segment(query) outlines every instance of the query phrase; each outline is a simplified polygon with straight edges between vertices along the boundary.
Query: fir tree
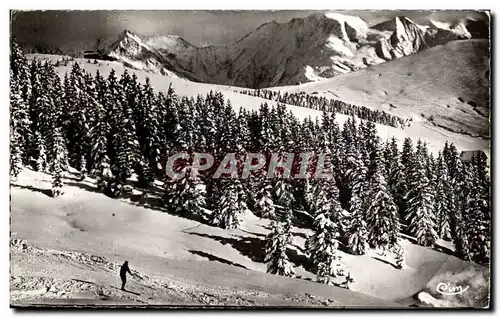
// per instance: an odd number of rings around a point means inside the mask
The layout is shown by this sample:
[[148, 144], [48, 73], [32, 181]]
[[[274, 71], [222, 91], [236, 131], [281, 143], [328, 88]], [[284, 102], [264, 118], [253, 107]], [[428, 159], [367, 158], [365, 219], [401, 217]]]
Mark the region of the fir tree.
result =
[[237, 229], [240, 225], [240, 215], [246, 211], [246, 204], [243, 199], [242, 187], [238, 180], [228, 180], [222, 183], [222, 194], [218, 203], [212, 215], [211, 223], [217, 226], [227, 229]]
[[64, 139], [61, 134], [59, 129], [55, 129], [52, 139], [51, 160], [51, 165], [50, 169], [53, 175], [52, 189], [51, 192], [53, 197], [56, 197], [62, 194], [62, 189], [63, 185], [62, 178], [62, 173], [66, 149]]
[[368, 177], [371, 177], [375, 172], [378, 169], [379, 172], [384, 174], [383, 165], [383, 159], [379, 150], [380, 146], [380, 138], [377, 134], [376, 128], [374, 123], [370, 121], [366, 121], [365, 128], [362, 132], [363, 134], [364, 148], [369, 156], [368, 160], [365, 159], [365, 164], [368, 168]]
[[257, 196], [258, 200], [256, 204], [257, 214], [262, 218], [275, 219], [276, 217], [274, 204], [271, 191], [273, 190], [270, 184], [266, 186], [262, 187]]
[[292, 187], [290, 181], [285, 179], [278, 179], [275, 184], [274, 189], [276, 201], [277, 204], [284, 207], [288, 207], [291, 206], [294, 201], [294, 199]]
[[365, 216], [363, 212], [362, 205], [363, 207], [362, 200], [356, 195], [351, 196], [349, 211], [351, 213], [349, 226], [348, 233], [348, 246], [351, 253], [357, 255], [362, 255], [366, 253], [368, 236], [367, 224], [365, 220]]
[[27, 105], [21, 96], [21, 92], [17, 81], [14, 77], [11, 70], [10, 87], [10, 173], [12, 177], [16, 178], [22, 169], [23, 165], [23, 159], [26, 155], [27, 152], [25, 139], [30, 132], [30, 122]]
[[397, 243], [395, 245], [393, 249], [393, 251], [395, 255], [396, 262], [396, 266], [398, 269], [402, 269], [406, 268], [406, 261], [404, 253], [404, 249], [401, 243], [401, 242], [400, 238]]
[[205, 186], [201, 180], [197, 177], [188, 178], [187, 176], [178, 180], [172, 180], [166, 183], [166, 188], [167, 194], [166, 199], [167, 207], [176, 213], [185, 216], [191, 214], [201, 215], [206, 204], [206, 191]]
[[375, 171], [370, 184], [370, 191], [367, 197], [367, 208], [366, 213], [367, 217], [368, 237], [368, 242], [371, 247], [376, 248], [381, 248], [385, 249], [390, 248], [397, 243], [399, 236], [400, 225], [396, 207], [392, 198], [387, 188], [385, 180], [379, 171]]
[[366, 182], [367, 170], [363, 162], [357, 149], [352, 144], [347, 151], [346, 175], [351, 192], [351, 195], [349, 203], [349, 212], [350, 212], [348, 229], [347, 233], [348, 241], [348, 247], [352, 254], [361, 255], [366, 252], [367, 244], [367, 230], [366, 217], [364, 212], [364, 208], [366, 204], [362, 199], [366, 196], [368, 189]]
[[[385, 153], [385, 163], [387, 171], [387, 184], [393, 197], [401, 217], [406, 209], [406, 203], [404, 197], [408, 189], [407, 188], [404, 166], [401, 159], [401, 155], [398, 150], [396, 139], [393, 137], [389, 143], [388, 141]], [[408, 155], [406, 153], [406, 158]]]
[[[408, 136], [404, 141], [401, 156], [401, 161], [403, 168], [405, 179], [405, 183], [406, 187], [411, 183], [411, 171], [413, 167], [413, 163], [415, 162], [414, 155], [415, 157], [414, 149], [412, 141]], [[407, 188], [404, 190], [406, 190], [404, 194], [406, 195], [408, 190]], [[402, 216], [406, 215], [405, 214], [403, 210]]]
[[469, 176], [468, 178], [470, 190], [467, 196], [465, 205], [466, 215], [465, 213], [466, 224], [465, 233], [469, 247], [469, 251], [470, 259], [481, 264], [488, 264], [490, 257], [490, 232], [491, 234], [490, 221], [489, 184], [487, 174], [487, 169], [486, 156], [481, 152], [477, 152], [473, 155], [468, 172]]
[[448, 168], [440, 152], [437, 161], [437, 177], [435, 191], [435, 200], [434, 211], [437, 221], [437, 231], [440, 238], [447, 240], [451, 240], [450, 225], [450, 216], [453, 210], [454, 204], [454, 192], [449, 179]]
[[461, 162], [458, 158], [458, 155], [452, 154], [450, 160], [455, 161], [449, 166], [456, 167], [456, 171], [452, 175], [451, 171], [449, 176], [454, 175], [452, 181], [456, 196], [455, 206], [455, 210], [450, 216], [450, 222], [451, 234], [455, 247], [455, 251], [458, 257], [468, 260], [470, 260], [470, 255], [468, 237], [466, 234], [467, 220], [467, 205], [466, 205], [469, 194], [471, 183], [469, 177], [468, 167]]
[[[146, 82], [140, 91], [138, 105], [136, 113], [137, 133], [139, 142], [142, 151], [141, 170], [139, 174], [140, 184], [144, 186], [149, 187], [153, 181], [155, 173], [159, 172], [161, 166], [160, 157], [162, 144], [167, 140], [162, 140], [160, 120], [161, 120], [159, 112], [161, 108], [152, 88], [149, 78], [146, 78]], [[137, 90], [135, 82], [136, 82], [135, 73], [131, 79], [132, 83], [131, 87]]]
[[97, 187], [99, 191], [109, 194], [112, 180], [114, 179], [111, 169], [110, 165], [110, 161], [107, 155], [103, 154], [102, 157], [99, 157], [99, 161], [95, 161], [94, 172], [96, 179]]
[[267, 273], [290, 277], [294, 275], [294, 269], [286, 253], [287, 246], [291, 243], [291, 236], [286, 229], [287, 225], [275, 220], [271, 222], [271, 232], [266, 236], [265, 255], [264, 261], [267, 263]]
[[124, 184], [127, 179], [132, 175], [134, 168], [140, 161], [140, 155], [139, 144], [137, 140], [135, 126], [131, 118], [131, 110], [125, 105], [122, 110], [118, 110], [116, 121], [116, 133], [113, 137], [113, 151], [115, 156], [114, 162], [112, 164], [113, 175], [116, 177], [119, 184]]
[[12, 73], [12, 78], [18, 83], [19, 87], [19, 93], [21, 98], [27, 103], [29, 102], [29, 98], [31, 93], [31, 82], [30, 78], [32, 74], [31, 74], [27, 59], [20, 47], [17, 43], [14, 38], [11, 38], [10, 45], [10, 69]]
[[312, 178], [306, 178], [304, 183], [303, 190], [303, 197], [305, 208], [307, 212], [312, 213], [312, 206], [314, 198], [314, 185], [311, 179]]
[[114, 178], [110, 166], [110, 159], [108, 155], [108, 136], [110, 129], [110, 127], [106, 119], [106, 113], [103, 106], [95, 100], [93, 100], [91, 127], [89, 131], [89, 141], [91, 145], [91, 150], [90, 154], [91, 162], [91, 172], [96, 175], [98, 189], [102, 192], [108, 192], [111, 182]]
[[409, 191], [407, 197], [407, 211], [406, 220], [409, 221], [408, 231], [411, 235], [415, 236], [419, 244], [426, 246], [433, 246], [438, 238], [436, 230], [436, 219], [434, 213], [434, 188], [427, 176], [428, 175], [425, 166], [425, 152], [424, 147], [419, 140], [417, 148], [415, 167], [411, 172], [412, 182], [409, 186]]
[[331, 276], [335, 277], [335, 268], [338, 261], [337, 255], [338, 241], [340, 234], [339, 221], [343, 212], [338, 199], [338, 191], [332, 180], [322, 180], [316, 190], [315, 195], [315, 202], [313, 205], [313, 211], [314, 219], [313, 228], [314, 234], [307, 239], [305, 247], [307, 253], [312, 261], [317, 267], [317, 278], [318, 282], [329, 284], [331, 283]]
[[467, 224], [466, 222], [465, 234], [467, 238], [469, 255], [470, 259], [476, 262], [485, 264], [489, 262], [490, 254], [490, 240], [489, 236], [490, 230], [489, 222], [484, 215], [484, 206], [487, 204], [481, 196], [478, 187], [472, 187], [470, 192], [468, 195], [466, 203], [466, 216]]
[[38, 131], [36, 131], [34, 140], [37, 145], [37, 154], [36, 165], [35, 169], [38, 171], [47, 171], [49, 167], [47, 157], [47, 149], [45, 140]]
[[443, 151], [443, 158], [448, 168], [449, 177], [452, 184], [456, 184], [455, 180], [458, 176], [460, 167], [458, 162], [459, 160], [458, 155], [458, 151], [454, 144], [450, 144], [446, 141]]

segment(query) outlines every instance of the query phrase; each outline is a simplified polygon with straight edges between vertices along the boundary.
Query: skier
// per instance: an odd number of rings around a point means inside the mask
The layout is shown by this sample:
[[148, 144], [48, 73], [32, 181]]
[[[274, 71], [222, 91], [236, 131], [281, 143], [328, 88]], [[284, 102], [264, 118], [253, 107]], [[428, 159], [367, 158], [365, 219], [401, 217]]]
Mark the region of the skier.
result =
[[128, 266], [128, 261], [125, 261], [123, 265], [121, 266], [120, 271], [120, 277], [122, 281], [122, 285], [121, 290], [125, 290], [126, 279], [126, 275], [127, 271], [130, 275], [133, 275], [130, 270]]
[[140, 206], [141, 205], [145, 205], [146, 204], [149, 197], [148, 193], [146, 192], [148, 191], [143, 191], [143, 192], [139, 201]]

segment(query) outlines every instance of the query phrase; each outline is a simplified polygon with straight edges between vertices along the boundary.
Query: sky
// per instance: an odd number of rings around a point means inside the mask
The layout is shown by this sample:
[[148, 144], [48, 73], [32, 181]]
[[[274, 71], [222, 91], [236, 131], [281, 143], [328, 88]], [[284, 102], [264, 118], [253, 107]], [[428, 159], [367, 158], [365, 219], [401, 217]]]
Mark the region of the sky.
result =
[[[32, 45], [42, 43], [46, 45], [63, 49], [76, 45], [87, 45], [102, 37], [115, 37], [126, 28], [139, 35], [169, 34], [179, 36], [191, 43], [199, 46], [208, 45], [228, 45], [238, 40], [262, 24], [274, 20], [281, 23], [297, 17], [303, 17], [319, 11], [294, 10], [262, 11], [226, 11], [188, 10], [180, 11], [166, 10], [146, 11], [131, 10], [127, 11], [11, 11], [11, 31], [21, 45]], [[400, 15], [407, 16], [420, 23], [424, 23], [431, 18], [441, 21], [456, 21], [466, 17], [484, 19], [484, 14], [468, 11], [440, 11], [436, 12], [422, 11], [417, 11], [377, 10], [379, 11], [334, 11], [346, 14], [358, 16], [365, 20], [370, 26]]]

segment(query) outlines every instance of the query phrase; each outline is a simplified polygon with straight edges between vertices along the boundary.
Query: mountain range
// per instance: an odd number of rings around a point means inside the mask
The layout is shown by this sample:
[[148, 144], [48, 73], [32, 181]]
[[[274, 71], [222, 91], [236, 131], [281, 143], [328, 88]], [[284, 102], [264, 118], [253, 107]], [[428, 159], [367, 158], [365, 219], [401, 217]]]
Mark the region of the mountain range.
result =
[[397, 17], [370, 27], [361, 18], [334, 13], [321, 13], [308, 16], [304, 18], [295, 18], [285, 23], [270, 22], [262, 25], [230, 46], [208, 46], [198, 47], [177, 36], [170, 35], [140, 36], [129, 30], [125, 30], [116, 38], [101, 38], [92, 49], [121, 62], [130, 67], [151, 72], [184, 78], [192, 81], [252, 88], [258, 88], [298, 84], [326, 79], [405, 56], [452, 41], [476, 38], [489, 38], [488, 22], [465, 19], [455, 24], [431, 20], [426, 25], [418, 24], [406, 17]]

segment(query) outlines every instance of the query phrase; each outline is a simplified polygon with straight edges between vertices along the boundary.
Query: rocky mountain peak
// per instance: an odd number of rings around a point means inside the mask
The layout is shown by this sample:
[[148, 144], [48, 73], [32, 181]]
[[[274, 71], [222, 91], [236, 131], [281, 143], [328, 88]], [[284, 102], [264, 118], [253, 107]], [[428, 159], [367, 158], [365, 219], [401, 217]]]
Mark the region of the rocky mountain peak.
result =
[[423, 26], [404, 16], [395, 17], [370, 28], [362, 18], [337, 13], [328, 12], [312, 14], [303, 18], [296, 18], [284, 23], [273, 21], [263, 24], [229, 47], [216, 46], [198, 47], [177, 36], [169, 35], [158, 35], [147, 37], [138, 36], [129, 30], [124, 30], [113, 44], [107, 46], [109, 55], [130, 65], [154, 72], [159, 70], [197, 81], [254, 88], [295, 84], [323, 79], [358, 70], [367, 66], [413, 54], [430, 47], [461, 39], [471, 38], [468, 25], [480, 30], [481, 26], [473, 22], [450, 24], [433, 21]]

